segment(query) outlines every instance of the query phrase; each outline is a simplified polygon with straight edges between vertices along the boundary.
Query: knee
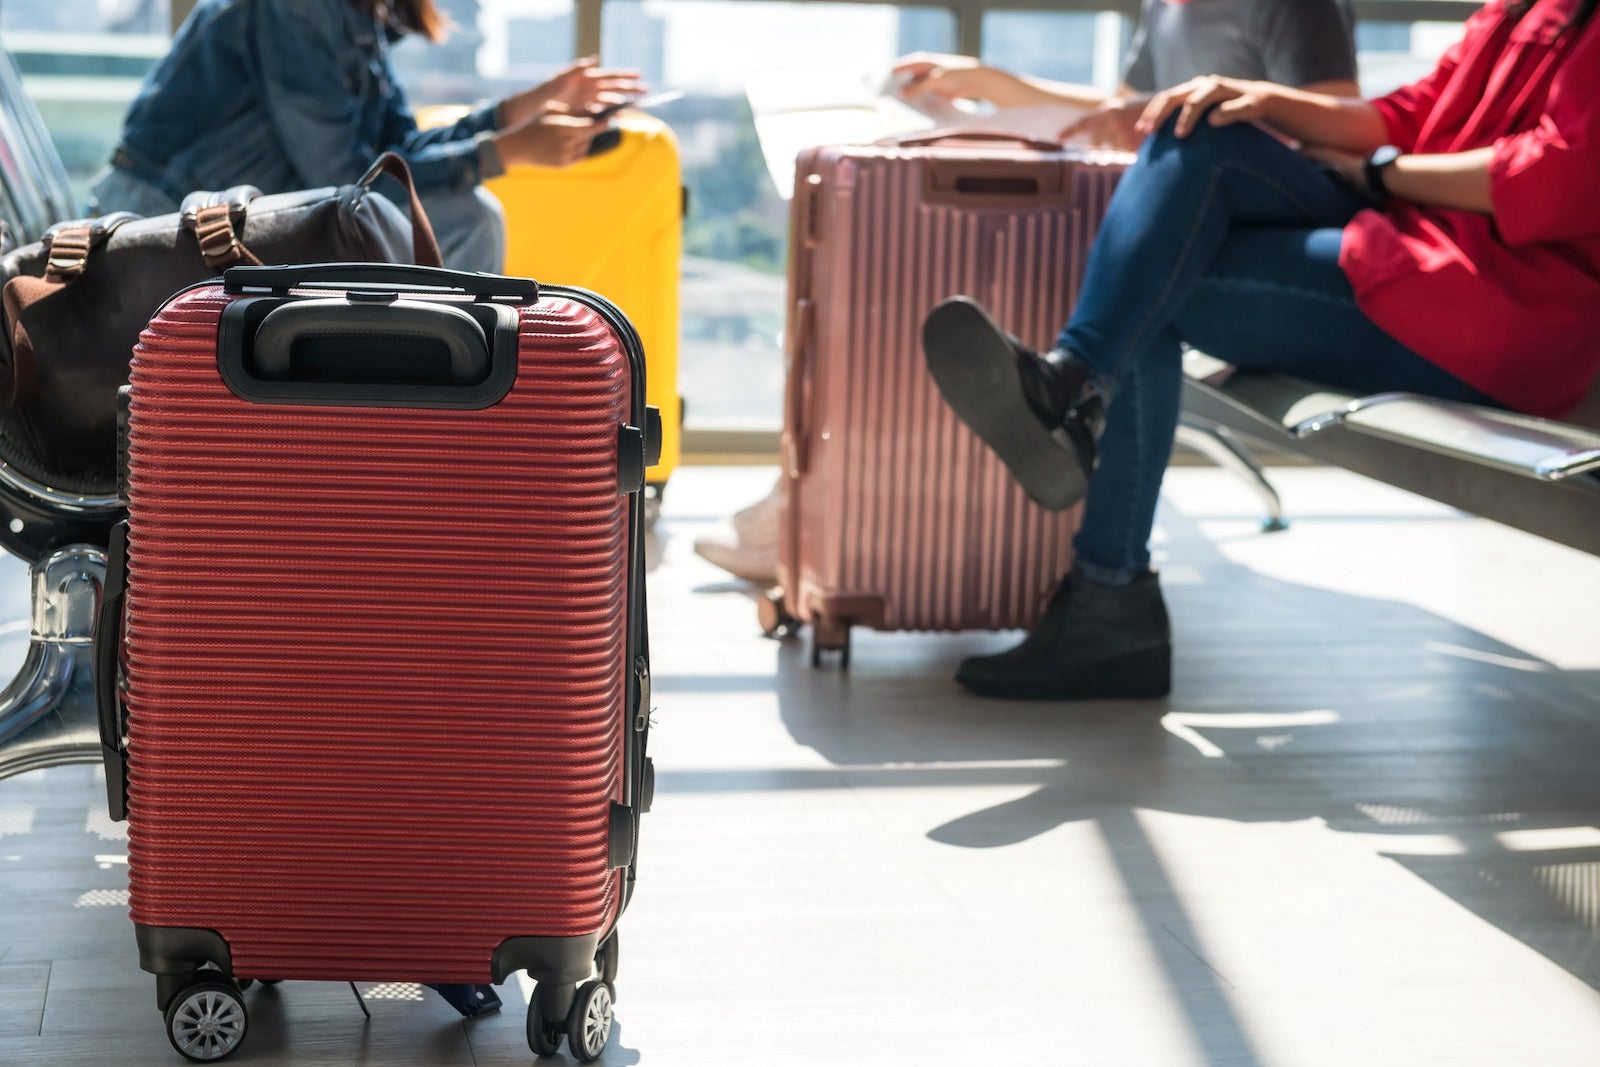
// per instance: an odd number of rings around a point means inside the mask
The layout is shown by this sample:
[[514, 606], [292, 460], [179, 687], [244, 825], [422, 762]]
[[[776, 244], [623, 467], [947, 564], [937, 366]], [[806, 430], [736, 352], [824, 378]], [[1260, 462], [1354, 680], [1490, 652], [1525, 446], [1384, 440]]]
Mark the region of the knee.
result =
[[1222, 126], [1212, 125], [1207, 114], [1185, 137], [1178, 137], [1175, 131], [1178, 116], [1175, 112], [1143, 145], [1143, 154], [1151, 161], [1170, 159], [1187, 166], [1210, 166], [1222, 161], [1242, 155], [1251, 141], [1268, 136], [1252, 124], [1238, 123]]
[[424, 203], [434, 224], [446, 266], [457, 269], [497, 273], [503, 270], [506, 243], [504, 211], [496, 198], [480, 185], [468, 190], [462, 190], [443, 198], [435, 197], [432, 204]]
[[482, 269], [495, 274], [504, 271], [507, 240], [505, 215], [503, 207], [496, 197], [481, 185], [473, 190], [478, 213], [474, 223], [481, 254], [486, 264]]

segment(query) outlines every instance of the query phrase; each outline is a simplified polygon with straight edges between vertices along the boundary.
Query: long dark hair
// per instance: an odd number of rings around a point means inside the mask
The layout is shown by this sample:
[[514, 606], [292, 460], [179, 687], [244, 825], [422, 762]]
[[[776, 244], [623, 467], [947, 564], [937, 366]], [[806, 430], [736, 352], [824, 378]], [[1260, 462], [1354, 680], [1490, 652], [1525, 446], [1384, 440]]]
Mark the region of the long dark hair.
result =
[[[1600, 6], [1600, 0], [1584, 0], [1567, 25], [1566, 29], [1573, 29], [1582, 28]], [[1533, 7], [1537, 0], [1514, 0], [1508, 7], [1514, 18], [1519, 19], [1525, 15]]]
[[433, 0], [351, 0], [357, 8], [384, 18], [393, 29], [406, 33], [415, 33], [436, 42], [444, 39], [451, 24], [449, 19], [437, 9]]

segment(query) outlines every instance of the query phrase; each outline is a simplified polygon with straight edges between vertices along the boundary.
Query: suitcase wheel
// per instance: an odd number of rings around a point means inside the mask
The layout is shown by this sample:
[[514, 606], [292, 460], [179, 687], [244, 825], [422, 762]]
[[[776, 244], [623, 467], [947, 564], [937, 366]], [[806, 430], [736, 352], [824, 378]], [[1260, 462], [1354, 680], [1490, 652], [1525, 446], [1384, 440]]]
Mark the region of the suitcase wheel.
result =
[[780, 640], [797, 635], [802, 624], [799, 619], [788, 612], [784, 604], [781, 590], [771, 590], [757, 602], [758, 617], [764, 636]]
[[166, 1010], [165, 1019], [169, 1041], [182, 1056], [194, 1062], [213, 1062], [231, 1055], [245, 1039], [248, 1023], [248, 1016], [239, 988], [219, 972], [200, 972], [196, 980], [174, 995]]
[[567, 1034], [570, 1051], [579, 1062], [586, 1063], [596, 1060], [603, 1052], [608, 1042], [613, 1023], [614, 999], [611, 984], [594, 978], [579, 987], [568, 1019]]
[[850, 622], [824, 617], [814, 619], [811, 658], [812, 668], [821, 668], [824, 653], [836, 652], [840, 654], [840, 669], [848, 672], [851, 656]]
[[[529, 1003], [526, 1024], [528, 1044], [536, 1056], [543, 1058], [557, 1056], [567, 1030], [566, 1022], [574, 999], [572, 985], [537, 983]], [[565, 998], [568, 1003], [565, 1007], [559, 1002]]]

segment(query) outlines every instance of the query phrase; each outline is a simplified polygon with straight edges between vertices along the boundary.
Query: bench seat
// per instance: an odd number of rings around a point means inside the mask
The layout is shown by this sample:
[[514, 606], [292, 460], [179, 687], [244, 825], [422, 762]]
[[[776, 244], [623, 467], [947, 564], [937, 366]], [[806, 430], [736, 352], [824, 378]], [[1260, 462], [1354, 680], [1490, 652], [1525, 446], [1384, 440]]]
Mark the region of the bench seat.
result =
[[1210, 357], [1193, 352], [1185, 359], [1184, 406], [1186, 417], [1263, 441], [1270, 446], [1329, 463], [1594, 555], [1600, 555], [1600, 430], [1481, 407], [1398, 393], [1359, 397], [1285, 375], [1240, 372]]

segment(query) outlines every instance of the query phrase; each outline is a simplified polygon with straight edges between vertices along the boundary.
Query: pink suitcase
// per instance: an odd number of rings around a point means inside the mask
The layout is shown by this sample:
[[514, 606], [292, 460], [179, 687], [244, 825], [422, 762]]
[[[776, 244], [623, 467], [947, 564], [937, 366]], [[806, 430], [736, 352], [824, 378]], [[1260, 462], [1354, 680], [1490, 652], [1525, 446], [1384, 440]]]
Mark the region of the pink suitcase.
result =
[[779, 591], [762, 604], [762, 624], [769, 633], [813, 625], [812, 664], [836, 650], [847, 667], [851, 626], [897, 631], [998, 630], [1030, 626], [1069, 564], [1079, 512], [1050, 513], [1029, 502], [995, 457], [948, 411], [927, 371], [920, 345], [921, 321], [937, 302], [955, 293], [975, 297], [1024, 342], [1047, 349], [1072, 308], [1095, 232], [1128, 156], [1064, 151], [1057, 146], [994, 134], [949, 133], [879, 145], [817, 148], [799, 156], [793, 204], [784, 457], [787, 509], [779, 544]]

